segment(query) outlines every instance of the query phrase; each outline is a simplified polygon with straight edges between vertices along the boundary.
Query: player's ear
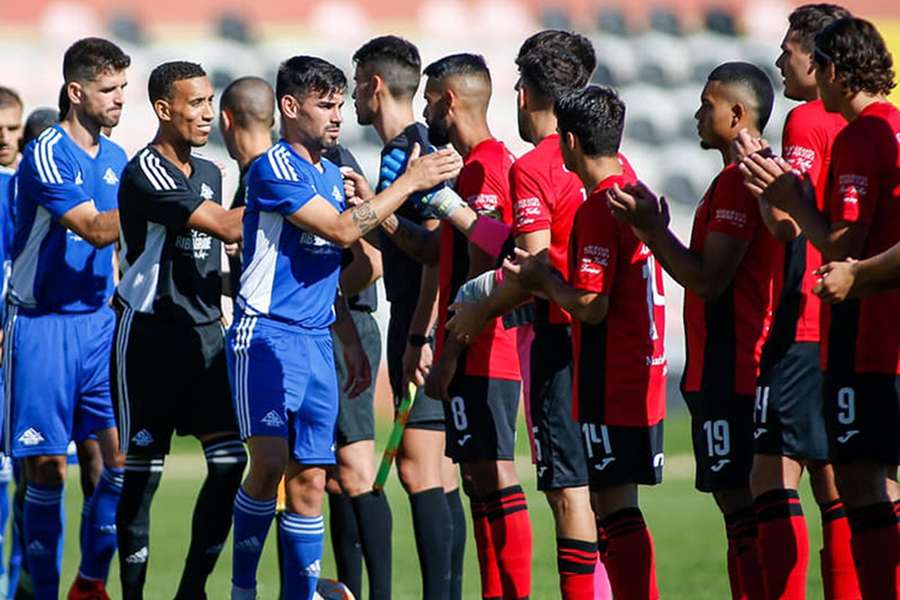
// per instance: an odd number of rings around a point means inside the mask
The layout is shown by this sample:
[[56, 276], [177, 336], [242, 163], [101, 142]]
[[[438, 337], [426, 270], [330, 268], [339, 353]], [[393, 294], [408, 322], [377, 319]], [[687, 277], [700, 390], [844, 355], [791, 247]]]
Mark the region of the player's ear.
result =
[[382, 92], [389, 92], [387, 84], [383, 78], [378, 74], [373, 74], [371, 78], [372, 96], [376, 96]]
[[220, 109], [220, 120], [221, 130], [224, 132], [228, 131], [231, 129], [233, 122], [232, 117], [228, 109]]
[[283, 115], [287, 118], [292, 119], [296, 116], [299, 106], [298, 100], [291, 94], [286, 94], [279, 99], [279, 106]]
[[580, 142], [573, 132], [569, 131], [564, 133], [566, 146], [569, 151], [574, 151], [580, 148]]
[[[74, 105], [81, 104], [83, 93], [83, 87], [78, 81], [71, 81], [66, 84], [66, 90], [70, 105]], [[60, 119], [66, 118], [65, 115], [60, 115]]]
[[741, 122], [748, 116], [748, 112], [747, 106], [742, 103], [738, 102], [731, 106], [731, 128], [742, 127]]
[[168, 101], [164, 99], [160, 98], [153, 102], [153, 109], [157, 116], [160, 121], [171, 121], [171, 107]]

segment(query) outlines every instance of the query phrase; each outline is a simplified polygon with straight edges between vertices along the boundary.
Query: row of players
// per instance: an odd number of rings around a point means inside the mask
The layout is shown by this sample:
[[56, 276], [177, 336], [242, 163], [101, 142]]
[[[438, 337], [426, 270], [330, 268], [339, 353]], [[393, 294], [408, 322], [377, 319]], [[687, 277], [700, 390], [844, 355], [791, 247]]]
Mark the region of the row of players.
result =
[[[106, 475], [89, 501], [88, 517], [116, 503], [124, 597], [139, 597], [146, 572], [149, 507], [173, 430], [197, 435], [204, 443], [210, 474], [197, 505], [190, 556], [178, 597], [198, 597], [228, 531], [234, 494], [233, 598], [255, 597], [255, 570], [275, 508], [275, 486], [287, 475], [287, 507], [280, 526], [287, 597], [312, 597], [325, 528], [321, 516], [326, 466], [332, 463], [338, 393], [329, 327], [336, 313], [345, 392], [351, 397], [371, 385], [369, 363], [343, 294], [333, 297], [341, 276], [342, 247], [356, 245], [355, 257], [374, 255], [361, 239], [379, 228], [392, 328], [401, 320], [399, 343], [390, 331], [388, 353], [396, 396], [407, 379], [424, 386], [432, 398], [419, 397], [399, 464], [411, 495], [426, 598], [458, 594], [461, 523], [432, 443], [458, 462], [471, 500], [484, 597], [527, 598], [530, 586], [531, 532], [523, 493], [512, 469], [512, 438], [521, 379], [527, 380], [540, 488], [546, 492], [558, 524], [559, 573], [563, 597], [592, 597], [598, 551], [616, 597], [657, 597], [652, 542], [637, 503], [637, 485], [660, 483], [665, 357], [663, 267], [686, 287], [688, 365], [683, 385], [693, 419], [698, 489], [712, 491], [726, 519], [734, 597], [803, 597], [809, 546], [796, 492], [800, 474], [806, 465], [826, 517], [823, 575], [828, 597], [893, 597], [896, 594], [897, 522], [886, 481], [896, 475], [896, 330], [888, 326], [890, 293], [862, 301], [858, 320], [853, 313], [832, 320], [825, 362], [828, 385], [820, 392], [818, 306], [810, 276], [818, 248], [830, 259], [867, 256], [890, 246], [887, 212], [896, 181], [896, 110], [883, 99], [892, 86], [891, 61], [877, 30], [833, 5], [804, 6], [793, 14], [779, 63], [789, 95], [808, 102], [790, 114], [782, 162], [760, 140], [773, 102], [772, 85], [756, 66], [729, 62], [712, 71], [696, 114], [703, 146], [720, 150], [725, 164], [698, 210], [690, 249], [669, 232], [667, 207], [638, 181], [619, 149], [625, 108], [612, 90], [585, 85], [595, 65], [593, 50], [583, 36], [545, 31], [528, 38], [517, 56], [519, 122], [523, 138], [537, 146], [516, 162], [491, 134], [486, 122], [491, 78], [482, 59], [466, 53], [442, 59], [425, 69], [428, 130], [414, 123], [411, 100], [420, 82], [418, 52], [399, 37], [376, 38], [356, 53], [355, 104], [361, 124], [373, 124], [386, 143], [376, 196], [363, 177], [341, 174], [324, 153], [336, 153], [346, 81], [336, 67], [313, 57], [295, 57], [280, 67], [274, 100], [262, 81], [243, 80], [224, 93], [222, 129], [255, 121], [271, 127], [275, 101], [282, 115], [282, 140], [253, 162], [256, 153], [232, 152], [245, 166], [246, 208], [223, 209], [219, 172], [189, 150], [206, 142], [213, 120], [211, 87], [199, 65], [179, 62], [159, 66], [150, 77], [150, 96], [160, 121], [157, 137], [124, 168], [124, 157], [99, 131], [118, 122], [127, 57], [105, 40], [86, 40], [72, 47], [63, 62], [72, 110], [28, 148], [18, 175], [9, 316], [7, 322], [8, 439], [14, 456], [26, 459], [26, 544], [49, 550], [28, 556], [39, 597], [56, 597], [58, 509], [63, 471], [57, 446], [71, 437], [72, 414], [105, 448]], [[353, 491], [354, 467], [371, 460], [371, 444], [344, 458], [348, 492], [372, 578], [385, 582], [384, 557], [390, 514], [382, 495]], [[241, 240], [243, 220], [243, 273], [227, 351], [235, 411], [223, 403], [225, 345], [218, 320], [217, 242]], [[125, 466], [123, 493], [112, 413], [77, 360], [58, 380], [37, 365], [49, 361], [47, 345], [90, 360], [98, 374], [112, 360]], [[115, 295], [119, 311], [115, 335], [105, 307], [112, 290], [112, 250], [122, 224], [124, 274]], [[101, 590], [116, 538], [99, 570], [85, 547], [79, 582]], [[438, 291], [436, 363], [430, 368], [427, 333]], [[519, 248], [500, 271], [493, 270], [511, 232]], [[27, 397], [55, 397], [62, 400], [55, 416]], [[250, 447], [251, 469], [242, 486], [243, 450], [235, 428]], [[464, 162], [447, 150], [419, 156], [431, 144], [452, 145]], [[842, 266], [824, 267], [829, 279], [850, 271]], [[420, 267], [399, 252], [435, 268], [416, 277]], [[65, 351], [64, 340], [97, 345]], [[386, 582], [371, 591], [389, 595], [389, 563]], [[826, 461], [837, 462], [837, 489]], [[849, 525], [838, 492], [851, 510]], [[456, 176], [454, 187], [434, 187]]]

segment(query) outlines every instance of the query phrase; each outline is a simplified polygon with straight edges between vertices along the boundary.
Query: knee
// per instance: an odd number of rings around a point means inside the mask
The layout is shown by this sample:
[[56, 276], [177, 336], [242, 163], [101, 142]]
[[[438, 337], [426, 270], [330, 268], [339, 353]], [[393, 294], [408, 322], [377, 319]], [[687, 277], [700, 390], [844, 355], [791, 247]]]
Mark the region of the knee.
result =
[[352, 497], [371, 491], [372, 487], [373, 476], [368, 472], [362, 471], [358, 469], [341, 469], [339, 473], [339, 489], [348, 495]]
[[275, 494], [284, 473], [287, 461], [284, 457], [270, 454], [251, 455], [251, 462], [250, 471], [247, 478], [256, 487], [270, 496]]
[[548, 491], [546, 494], [548, 501], [554, 514], [558, 520], [564, 520], [570, 516], [581, 511], [587, 510], [591, 510], [590, 498], [587, 488], [564, 488], [562, 489]]
[[397, 467], [398, 477], [402, 486], [409, 495], [426, 489], [423, 479], [422, 472], [417, 463], [411, 459], [397, 459]]
[[846, 505], [850, 507], [861, 507], [880, 502], [884, 502], [890, 500], [885, 474], [882, 469], [873, 468], [856, 463], [834, 465], [835, 479], [840, 496]]
[[55, 486], [64, 484], [66, 473], [66, 456], [50, 456], [48, 457], [36, 457], [28, 459], [28, 480], [38, 485]]
[[290, 510], [298, 514], [313, 515], [321, 513], [321, 509], [326, 487], [326, 476], [324, 470], [318, 469], [308, 469], [288, 484], [287, 502]]

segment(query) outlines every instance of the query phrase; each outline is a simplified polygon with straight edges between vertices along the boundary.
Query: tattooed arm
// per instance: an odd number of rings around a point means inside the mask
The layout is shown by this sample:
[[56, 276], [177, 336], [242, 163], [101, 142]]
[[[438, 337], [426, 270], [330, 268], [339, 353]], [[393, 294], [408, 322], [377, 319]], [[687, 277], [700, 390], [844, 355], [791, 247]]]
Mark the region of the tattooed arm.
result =
[[425, 222], [432, 226], [419, 225], [407, 219], [395, 215], [391, 215], [381, 223], [382, 229], [399, 248], [414, 259], [426, 265], [436, 265], [438, 262], [440, 246], [440, 238], [437, 227], [437, 222]]
[[414, 149], [407, 170], [389, 187], [370, 200], [361, 202], [339, 214], [325, 198], [315, 196], [288, 218], [294, 225], [322, 236], [345, 248], [378, 227], [381, 222], [391, 214], [414, 192], [426, 190], [457, 175], [462, 165], [461, 160], [451, 151], [440, 151], [418, 158], [418, 151]]

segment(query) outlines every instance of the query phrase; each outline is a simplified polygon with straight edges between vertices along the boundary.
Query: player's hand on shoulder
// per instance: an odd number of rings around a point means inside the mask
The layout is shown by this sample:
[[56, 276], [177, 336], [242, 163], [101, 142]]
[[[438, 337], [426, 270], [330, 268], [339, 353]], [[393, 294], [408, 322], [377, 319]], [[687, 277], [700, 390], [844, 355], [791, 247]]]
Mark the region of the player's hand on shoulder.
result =
[[428, 190], [445, 181], [452, 179], [458, 175], [463, 165], [461, 157], [454, 151], [450, 149], [446, 149], [433, 152], [424, 156], [420, 156], [420, 146], [416, 142], [411, 150], [407, 167], [402, 177], [408, 177], [415, 190], [419, 191]]

